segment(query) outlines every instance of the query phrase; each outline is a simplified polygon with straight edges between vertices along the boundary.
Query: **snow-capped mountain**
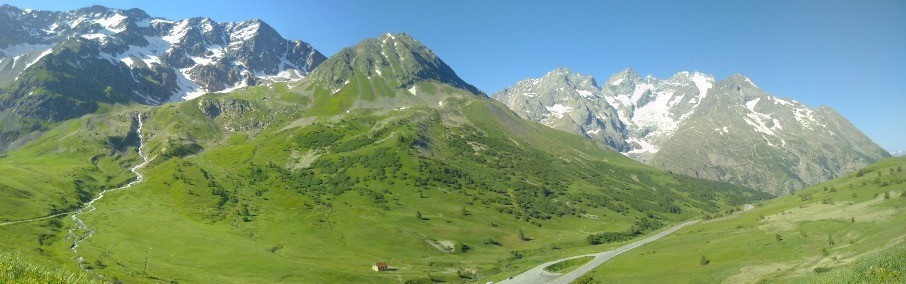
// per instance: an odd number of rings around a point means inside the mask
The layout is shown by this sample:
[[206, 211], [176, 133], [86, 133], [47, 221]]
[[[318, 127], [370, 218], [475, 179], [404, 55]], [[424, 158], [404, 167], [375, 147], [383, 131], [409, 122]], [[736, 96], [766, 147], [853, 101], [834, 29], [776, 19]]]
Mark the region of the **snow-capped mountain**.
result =
[[665, 80], [649, 76], [643, 77], [629, 69], [613, 75], [601, 87], [595, 84], [594, 78], [574, 73], [564, 68], [558, 68], [538, 79], [527, 79], [497, 93], [492, 97], [506, 104], [522, 117], [559, 129], [583, 135], [606, 144], [630, 157], [672, 171], [709, 179], [729, 181], [770, 192], [785, 192], [830, 179], [868, 164], [889, 155], [841, 116], [828, 107], [811, 108], [797, 101], [777, 98], [761, 90], [749, 79], [738, 74], [721, 81], [700, 72], [681, 72]]
[[647, 162], [658, 151], [660, 147], [693, 112], [714, 85], [713, 77], [700, 73], [681, 72], [664, 81], [650, 76], [642, 77], [631, 69], [627, 69], [612, 76], [600, 87], [591, 76], [579, 74], [562, 67], [556, 69], [537, 79], [527, 79], [497, 93], [492, 96], [503, 102], [526, 119], [537, 121], [552, 127], [577, 133], [603, 142], [631, 157]]
[[557, 68], [541, 78], [524, 80], [509, 88], [495, 94], [494, 98], [504, 103], [524, 118], [542, 123], [551, 127], [577, 133], [596, 140], [602, 141], [620, 151], [630, 151], [634, 149], [629, 145], [625, 129], [624, 119], [617, 119], [619, 114], [612, 104], [608, 104], [607, 99], [602, 90], [591, 76], [574, 73], [566, 68]]
[[[259, 20], [230, 23], [219, 23], [207, 18], [194, 18], [175, 21], [153, 17], [138, 9], [122, 10], [96, 6], [65, 12], [23, 10], [5, 4], [0, 11], [0, 52], [0, 86], [18, 81], [23, 72], [45, 58], [62, 55], [64, 49], [91, 49], [88, 51], [74, 54], [85, 57], [76, 59], [104, 59], [111, 65], [105, 68], [128, 73], [135, 83], [132, 88], [114, 91], [136, 96], [138, 102], [156, 104], [168, 101], [192, 99], [207, 92], [223, 91], [254, 84], [264, 79], [293, 80], [302, 78], [327, 58], [308, 44], [298, 40], [285, 40], [271, 27]], [[148, 75], [160, 89], [144, 87]]]
[[695, 109], [707, 95], [714, 84], [713, 77], [700, 73], [681, 72], [666, 80], [662, 80], [649, 76], [643, 78], [631, 69], [627, 69], [609, 78], [603, 88], [604, 97], [608, 104], [619, 110], [619, 119], [626, 124], [627, 142], [631, 145], [631, 149], [624, 152], [630, 156], [644, 161], [649, 159], [659, 150], [659, 146], [672, 136], [680, 125], [687, 120]]
[[24, 10], [4, 4], [0, 9], [0, 152], [22, 145], [42, 131], [50, 124], [95, 112], [104, 105], [134, 103], [156, 105], [171, 101], [189, 100], [208, 92], [228, 91], [239, 87], [258, 84], [267, 81], [293, 81], [306, 76], [326, 58], [309, 44], [298, 40], [286, 40], [260, 19], [231, 23], [219, 23], [207, 18], [174, 20], [152, 17], [138, 9], [122, 10], [96, 6], [62, 12]]

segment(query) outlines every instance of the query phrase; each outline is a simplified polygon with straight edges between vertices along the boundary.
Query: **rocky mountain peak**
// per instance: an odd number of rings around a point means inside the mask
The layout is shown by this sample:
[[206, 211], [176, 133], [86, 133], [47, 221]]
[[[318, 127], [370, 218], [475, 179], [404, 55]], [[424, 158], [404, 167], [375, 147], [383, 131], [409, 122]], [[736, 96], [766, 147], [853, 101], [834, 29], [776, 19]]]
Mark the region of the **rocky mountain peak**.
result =
[[743, 100], [748, 101], [754, 98], [774, 98], [762, 90], [748, 78], [738, 73], [730, 76], [716, 83], [716, 87], [721, 89], [722, 95], [727, 96], [736, 97]]
[[752, 88], [758, 88], [758, 86], [749, 78], [740, 73], [736, 73], [721, 81], [723, 82], [720, 83], [727, 84], [733, 84], [741, 86], [746, 86]]
[[[597, 95], [581, 96], [582, 89], [566, 83], [566, 69], [558, 68], [541, 78], [524, 80], [492, 96], [507, 105], [522, 117], [559, 129], [582, 135], [606, 144], [632, 158], [673, 171], [711, 179], [729, 181], [771, 192], [789, 191], [831, 178], [883, 157], [887, 154], [838, 114], [828, 108], [813, 109], [793, 100], [777, 98], [761, 90], [747, 77], [737, 74], [719, 81], [704, 72], [680, 72], [665, 80], [649, 76], [642, 77], [629, 68], [610, 77]], [[743, 166], [739, 163], [746, 165], [770, 165], [769, 167], [787, 169], [781, 172]], [[815, 157], [821, 157], [822, 161], [835, 161], [826, 163], [812, 163]]]
[[539, 83], [546, 84], [564, 84], [576, 88], [584, 89], [597, 92], [601, 89], [597, 84], [596, 80], [591, 76], [575, 72], [565, 67], [557, 67], [557, 68], [547, 73], [539, 79]]
[[605, 83], [604, 88], [608, 88], [612, 89], [617, 88], [625, 91], [630, 89], [643, 80], [643, 78], [635, 71], [631, 68], [627, 68], [609, 77]]
[[536, 79], [527, 79], [519, 82], [513, 86], [495, 93], [492, 97], [506, 104], [521, 117], [560, 129], [576, 133], [605, 143], [616, 149], [629, 150], [624, 131], [625, 127], [619, 119], [615, 109], [606, 103], [600, 87], [592, 76], [579, 74], [565, 67], [559, 67]]
[[641, 77], [635, 70], [630, 67], [628, 67], [615, 74], [615, 76], [619, 76], [623, 78], [639, 78]]

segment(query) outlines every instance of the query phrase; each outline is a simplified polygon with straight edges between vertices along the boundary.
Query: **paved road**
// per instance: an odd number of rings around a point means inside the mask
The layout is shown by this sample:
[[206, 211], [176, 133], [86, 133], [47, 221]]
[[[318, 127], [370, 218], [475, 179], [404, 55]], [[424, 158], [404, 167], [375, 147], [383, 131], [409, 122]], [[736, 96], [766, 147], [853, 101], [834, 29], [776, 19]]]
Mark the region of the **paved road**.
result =
[[[623, 246], [614, 250], [592, 254], [575, 256], [556, 260], [544, 263], [529, 270], [510, 279], [502, 281], [499, 283], [514, 284], [555, 283], [570, 283], [607, 261], [620, 254], [661, 238], [685, 227], [699, 222], [701, 220], [695, 220], [680, 224], [669, 229], [635, 242]], [[551, 273], [544, 270], [545, 267], [559, 262], [585, 256], [592, 256], [594, 259], [580, 267], [566, 274]]]
[[[513, 284], [536, 284], [547, 283], [566, 284], [572, 282], [591, 271], [605, 262], [620, 254], [661, 238], [665, 236], [673, 233], [683, 228], [700, 222], [700, 220], [695, 220], [680, 224], [669, 229], [635, 242], [623, 246], [617, 249], [593, 254], [581, 255], [564, 258], [544, 263], [500, 283]], [[566, 274], [553, 273], [545, 271], [544, 268], [550, 265], [563, 261], [586, 256], [591, 256], [595, 259]], [[734, 218], [753, 209], [755, 205], [749, 204], [745, 204], [741, 210], [732, 215], [707, 221], [708, 222], [714, 222]]]

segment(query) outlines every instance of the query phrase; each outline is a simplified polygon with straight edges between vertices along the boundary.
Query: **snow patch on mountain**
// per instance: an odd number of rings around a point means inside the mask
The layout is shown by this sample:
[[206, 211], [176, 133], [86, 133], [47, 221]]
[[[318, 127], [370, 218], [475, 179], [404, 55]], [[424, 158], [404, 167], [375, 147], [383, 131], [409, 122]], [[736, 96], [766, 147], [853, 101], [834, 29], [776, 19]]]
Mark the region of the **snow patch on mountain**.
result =
[[165, 24], [174, 24], [177, 22], [168, 20], [161, 18], [152, 18], [154, 19], [150, 19], [149, 22], [151, 25], [164, 23]]
[[652, 84], [644, 83], [641, 84], [637, 85], [630, 99], [631, 102], [636, 103], [639, 101], [643, 94], [655, 87]]
[[745, 105], [747, 109], [749, 109], [750, 112], [755, 112], [754, 107], [755, 109], [755, 107], [761, 99], [762, 98], [756, 98], [756, 99], [749, 101], [746, 102]]
[[782, 130], [782, 126], [778, 120], [769, 115], [755, 111], [755, 107], [762, 98], [758, 98], [746, 102], [745, 104], [748, 111], [744, 120], [757, 131], [766, 134], [773, 136], [779, 136], [776, 132]]
[[758, 88], [757, 87], [757, 85], [752, 82], [749, 78], [745, 78], [744, 80], [748, 83], [754, 87]]
[[630, 144], [636, 146], [631, 150], [623, 153], [624, 155], [631, 156], [643, 154], [655, 154], [660, 150], [656, 146], [642, 139], [633, 138], [626, 139]]
[[566, 106], [565, 106], [561, 104], [556, 104], [554, 105], [546, 108], [550, 114], [550, 115], [555, 116], [559, 119], [569, 112], [574, 108]]
[[587, 90], [576, 90], [576, 91], [581, 97], [585, 98], [592, 97], [594, 96], [592, 92]]
[[653, 129], [647, 136], [663, 135], [668, 135], [674, 131], [678, 125], [676, 121], [671, 116], [669, 103], [673, 96], [673, 91], [655, 93], [655, 99], [636, 109], [630, 122], [642, 128]]
[[696, 72], [692, 76], [691, 80], [695, 83], [696, 87], [699, 89], [700, 99], [702, 99], [706, 96], [709, 89], [713, 87], [713, 79], [700, 73]]
[[123, 21], [127, 19], [127, 17], [119, 13], [117, 13], [109, 17], [95, 20], [93, 22], [99, 24], [106, 29], [114, 33], [119, 33], [125, 31], [125, 25], [122, 24]]
[[790, 101], [778, 98], [772, 97], [770, 97], [771, 100], [778, 104], [780, 104], [786, 106], [797, 105], [801, 105], [801, 104], [795, 101]]
[[145, 40], [149, 43], [145, 46], [130, 46], [124, 53], [111, 54], [103, 52], [100, 53], [101, 58], [104, 58], [114, 63], [122, 62], [131, 68], [134, 68], [138, 66], [133, 58], [136, 58], [142, 61], [146, 65], [150, 66], [153, 64], [162, 65], [160, 58], [166, 51], [170, 49], [170, 43], [158, 37], [153, 37], [145, 36]]
[[45, 56], [49, 55], [53, 50], [54, 49], [50, 48], [46, 50], [45, 50], [41, 53], [34, 59], [26, 64], [25, 69], [26, 69], [34, 64], [38, 61]]
[[213, 45], [208, 47], [204, 53], [200, 56], [191, 56], [191, 58], [196, 64], [203, 65], [211, 65], [215, 63], [219, 59], [225, 56], [226, 52], [225, 52], [224, 48], [219, 45]]
[[784, 130], [780, 123], [777, 119], [773, 118], [769, 115], [753, 111], [746, 114], [746, 118], [743, 118], [748, 124], [755, 128], [755, 132], [756, 131], [773, 136], [777, 136], [777, 133], [774, 131]]
[[286, 69], [281, 71], [275, 75], [269, 75], [257, 72], [254, 75], [257, 77], [268, 80], [277, 81], [294, 81], [299, 80], [305, 77], [305, 72], [295, 69]]
[[165, 36], [162, 39], [174, 45], [179, 44], [182, 40], [188, 34], [190, 27], [190, 23], [188, 19], [179, 21], [177, 25], [173, 27], [169, 33]]
[[231, 41], [230, 45], [240, 44], [242, 42], [246, 41], [250, 39], [256, 35], [260, 27], [259, 23], [256, 22], [251, 24], [247, 25], [242, 28], [231, 33], [230, 36]]
[[108, 37], [108, 35], [107, 34], [99, 33], [96, 33], [92, 34], [86, 34], [79, 36], [81, 37], [90, 40], [98, 40], [102, 42], [106, 41]]
[[218, 93], [228, 93], [244, 87], [246, 87], [249, 85], [245, 82], [247, 81], [241, 81], [235, 85], [220, 91], [215, 92]]
[[171, 101], [186, 100], [190, 100], [201, 96], [206, 93], [198, 84], [190, 79], [189, 70], [190, 72], [191, 68], [184, 68], [179, 70], [179, 72], [176, 77], [177, 85], [180, 91], [171, 96]]

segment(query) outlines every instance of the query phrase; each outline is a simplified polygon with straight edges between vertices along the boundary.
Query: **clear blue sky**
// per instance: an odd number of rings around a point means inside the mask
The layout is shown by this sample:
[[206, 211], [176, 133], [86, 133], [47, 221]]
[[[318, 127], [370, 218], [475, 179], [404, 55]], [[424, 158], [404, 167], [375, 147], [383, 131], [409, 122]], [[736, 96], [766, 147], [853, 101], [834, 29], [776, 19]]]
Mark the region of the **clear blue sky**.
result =
[[776, 96], [795, 99], [813, 107], [824, 105], [835, 108], [881, 145], [890, 150], [906, 150], [906, 1], [797, 1], [507, 1], [474, 0], [458, 1], [299, 1], [132, 1], [122, 0], [86, 2], [29, 0], [5, 2], [19, 7], [46, 10], [66, 10], [96, 4], [119, 8], [141, 8], [151, 15], [172, 19], [203, 16], [220, 21], [238, 21], [257, 17], [269, 23], [286, 38], [307, 41], [328, 56], [363, 39], [389, 32], [405, 32], [429, 46], [464, 79], [490, 94], [528, 77], [538, 77], [559, 65], [603, 79], [630, 66], [640, 73], [665, 78], [682, 70], [696, 70], [711, 74], [719, 80], [737, 72], [746, 75], [762, 88]]

